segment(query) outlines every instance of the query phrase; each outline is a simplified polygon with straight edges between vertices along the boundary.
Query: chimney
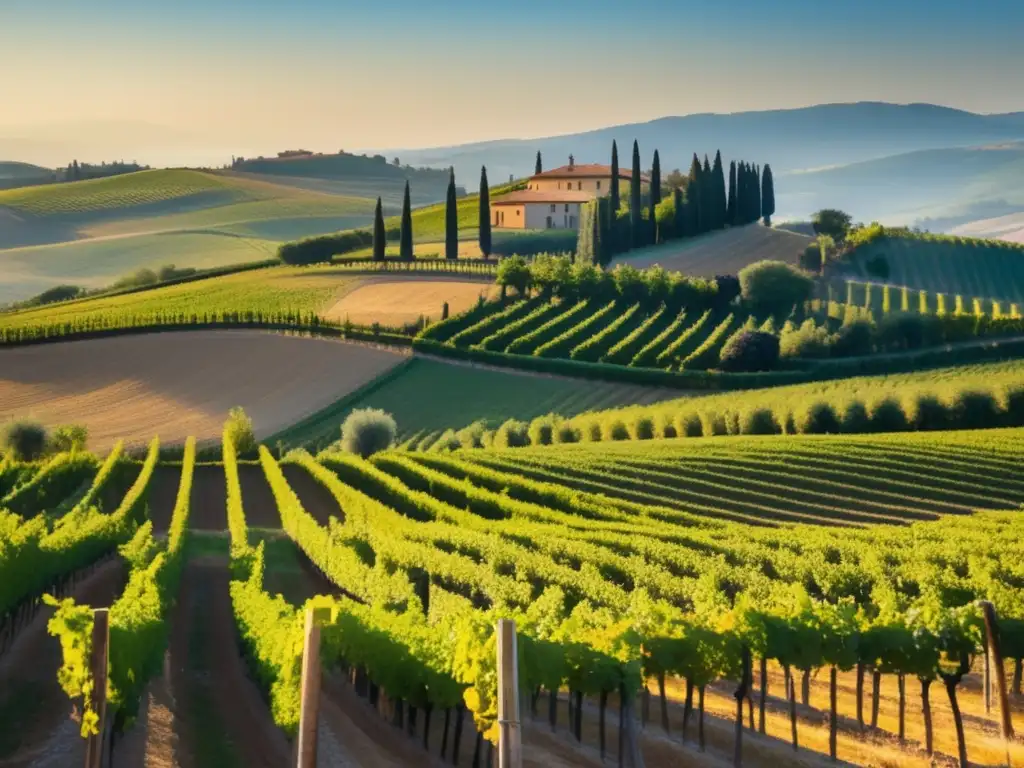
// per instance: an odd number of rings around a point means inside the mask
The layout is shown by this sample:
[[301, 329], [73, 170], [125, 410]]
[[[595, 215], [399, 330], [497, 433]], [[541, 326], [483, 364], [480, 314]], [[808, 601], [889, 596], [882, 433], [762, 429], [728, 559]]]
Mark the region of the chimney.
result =
[[569, 163], [568, 168], [570, 171], [574, 170], [575, 164], [573, 155], [570, 154], [569, 159]]

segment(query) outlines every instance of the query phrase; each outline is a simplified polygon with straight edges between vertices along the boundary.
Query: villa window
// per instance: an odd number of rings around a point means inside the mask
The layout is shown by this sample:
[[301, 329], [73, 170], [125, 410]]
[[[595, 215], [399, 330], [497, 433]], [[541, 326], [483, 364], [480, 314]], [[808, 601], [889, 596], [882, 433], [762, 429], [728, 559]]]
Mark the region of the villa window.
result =
[[564, 208], [565, 213], [568, 213], [569, 209], [569, 204], [567, 203]]
[[553, 213], [556, 211], [556, 206], [555, 204], [551, 204], [550, 207], [550, 212]]
[[601, 182], [599, 179], [596, 183], [596, 187], [598, 191], [601, 189]]
[[582, 181], [580, 181], [579, 180], [577, 189], [580, 190], [582, 190]]

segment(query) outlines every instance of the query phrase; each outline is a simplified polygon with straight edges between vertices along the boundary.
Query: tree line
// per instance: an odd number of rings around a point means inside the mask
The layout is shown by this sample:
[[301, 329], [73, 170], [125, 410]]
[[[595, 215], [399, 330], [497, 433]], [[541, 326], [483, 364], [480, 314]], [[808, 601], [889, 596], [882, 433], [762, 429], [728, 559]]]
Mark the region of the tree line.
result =
[[688, 174], [684, 177], [675, 170], [669, 176], [671, 193], [663, 188], [659, 151], [655, 150], [645, 195], [638, 141], [634, 141], [628, 200], [622, 200], [618, 189], [619, 161], [617, 143], [613, 141], [611, 153], [612, 194], [582, 206], [578, 256], [602, 265], [617, 253], [682, 237], [690, 237], [717, 229], [751, 223], [761, 217], [768, 226], [775, 211], [774, 181], [770, 165], [762, 167], [742, 160], [730, 162], [727, 180], [720, 150], [716, 152], [713, 163], [705, 154], [702, 164], [695, 152]]

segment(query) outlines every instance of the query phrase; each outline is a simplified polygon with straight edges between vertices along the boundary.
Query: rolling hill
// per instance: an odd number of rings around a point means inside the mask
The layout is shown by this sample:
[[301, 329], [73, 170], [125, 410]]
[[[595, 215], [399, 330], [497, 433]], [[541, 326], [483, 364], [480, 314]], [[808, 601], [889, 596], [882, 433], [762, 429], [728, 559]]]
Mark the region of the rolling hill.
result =
[[374, 200], [302, 189], [232, 174], [189, 170], [153, 170], [96, 180], [0, 190], [0, 265], [6, 278], [0, 292], [0, 304], [24, 299], [56, 284], [72, 284], [97, 289], [141, 267], [154, 268], [166, 264], [204, 268], [271, 258], [279, 241], [366, 225], [371, 219]]
[[693, 152], [712, 155], [719, 148], [725, 158], [742, 157], [758, 163], [770, 163], [776, 172], [847, 164], [919, 150], [978, 145], [1024, 139], [1024, 119], [1020, 114], [984, 115], [928, 104], [857, 103], [815, 105], [807, 108], [720, 114], [701, 114], [666, 117], [642, 123], [631, 123], [561, 136], [502, 140], [420, 150], [398, 149], [386, 152], [412, 164], [455, 168], [457, 178], [475, 179], [481, 165], [486, 164], [493, 180], [512, 174], [518, 177], [532, 171], [536, 151], [542, 151], [546, 167], [561, 165], [571, 152], [578, 163], [607, 162], [613, 138], [622, 152], [635, 138], [646, 157], [658, 147], [663, 169], [687, 168]]
[[48, 168], [21, 162], [0, 161], [0, 189], [46, 183], [54, 179], [54, 171]]
[[283, 157], [248, 159], [237, 159], [232, 166], [232, 170], [246, 177], [263, 179], [306, 189], [344, 195], [375, 198], [382, 195], [385, 205], [400, 208], [406, 180], [410, 182], [410, 192], [414, 206], [436, 202], [444, 199], [449, 179], [447, 169], [419, 168], [397, 164], [381, 155], [369, 156], [340, 152], [336, 154], [289, 154]]
[[944, 232], [971, 221], [1003, 216], [1024, 210], [1024, 142], [1005, 142], [997, 144], [923, 150], [825, 169], [783, 173], [776, 176], [777, 218], [802, 217], [822, 207], [835, 207], [848, 211], [858, 220], [868, 222], [876, 220], [884, 224], [916, 226], [936, 232]]

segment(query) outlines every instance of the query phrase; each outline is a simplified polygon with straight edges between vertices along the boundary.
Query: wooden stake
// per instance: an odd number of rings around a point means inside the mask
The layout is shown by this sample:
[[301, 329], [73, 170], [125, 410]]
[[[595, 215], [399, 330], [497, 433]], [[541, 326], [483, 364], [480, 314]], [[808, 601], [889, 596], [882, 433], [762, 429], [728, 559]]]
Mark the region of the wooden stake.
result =
[[109, 612], [107, 607], [93, 610], [92, 647], [90, 657], [90, 671], [93, 681], [93, 688], [88, 707], [97, 714], [96, 733], [87, 737], [85, 753], [85, 768], [100, 768], [103, 750], [106, 722], [106, 700], [109, 634]]
[[520, 722], [517, 639], [515, 623], [511, 620], [500, 619], [497, 626], [498, 644], [497, 650], [498, 686], [499, 768], [522, 768], [522, 739]]
[[316, 768], [317, 760], [317, 735], [321, 680], [320, 649], [320, 624], [330, 620], [330, 609], [326, 608], [310, 609], [306, 612], [301, 682], [301, 707], [297, 746], [297, 768]]
[[1014, 738], [1014, 731], [1009, 703], [1004, 664], [1001, 648], [996, 614], [993, 604], [983, 600], [980, 604], [983, 611], [987, 638], [988, 654], [991, 660], [996, 682], [1000, 711], [1001, 734], [1005, 742]]

